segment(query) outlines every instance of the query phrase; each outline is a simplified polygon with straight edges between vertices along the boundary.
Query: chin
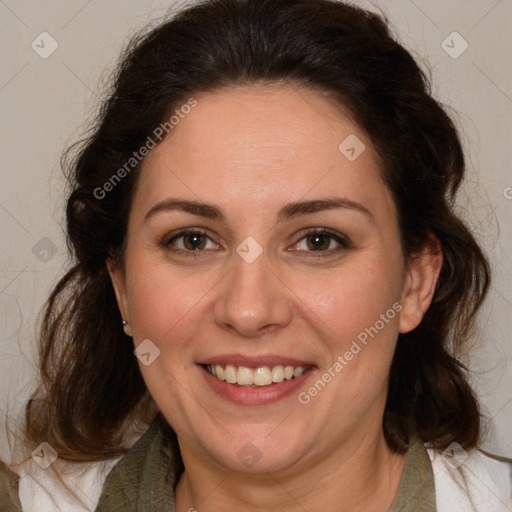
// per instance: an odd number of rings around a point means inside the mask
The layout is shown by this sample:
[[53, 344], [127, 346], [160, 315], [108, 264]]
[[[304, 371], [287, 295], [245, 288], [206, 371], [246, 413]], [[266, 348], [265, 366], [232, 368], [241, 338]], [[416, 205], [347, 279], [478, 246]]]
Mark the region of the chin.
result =
[[234, 435], [227, 440], [225, 436], [216, 442], [211, 437], [205, 441], [203, 448], [218, 464], [231, 471], [239, 473], [262, 474], [285, 471], [297, 465], [305, 455], [307, 444], [304, 439], [299, 442], [289, 429], [281, 435], [275, 433], [269, 434], [276, 426], [264, 425], [264, 433], [262, 428], [244, 428], [244, 434]]

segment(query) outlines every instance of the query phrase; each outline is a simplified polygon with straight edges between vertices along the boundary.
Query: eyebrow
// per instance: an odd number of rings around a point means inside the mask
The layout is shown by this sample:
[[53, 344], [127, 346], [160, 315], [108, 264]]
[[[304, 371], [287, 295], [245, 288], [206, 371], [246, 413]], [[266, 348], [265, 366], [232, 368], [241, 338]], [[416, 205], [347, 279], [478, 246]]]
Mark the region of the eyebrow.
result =
[[[279, 223], [306, 215], [328, 210], [343, 208], [357, 211], [365, 215], [370, 221], [374, 222], [375, 220], [373, 215], [368, 208], [357, 202], [344, 198], [332, 197], [324, 199], [300, 201], [289, 203], [279, 210], [277, 217], [277, 222]], [[144, 223], [152, 217], [159, 213], [174, 211], [180, 211], [189, 213], [198, 216], [216, 220], [225, 220], [225, 215], [220, 207], [210, 204], [187, 200], [167, 199], [158, 203], [149, 210], [144, 218]]]

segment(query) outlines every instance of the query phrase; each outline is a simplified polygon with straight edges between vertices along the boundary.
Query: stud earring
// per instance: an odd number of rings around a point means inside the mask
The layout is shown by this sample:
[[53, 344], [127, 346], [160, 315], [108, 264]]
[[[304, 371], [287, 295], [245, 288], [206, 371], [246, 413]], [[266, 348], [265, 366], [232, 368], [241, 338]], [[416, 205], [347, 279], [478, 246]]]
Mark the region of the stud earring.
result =
[[123, 329], [126, 335], [131, 337], [133, 335], [132, 332], [131, 328], [128, 323], [127, 321], [123, 320], [122, 325], [123, 323]]

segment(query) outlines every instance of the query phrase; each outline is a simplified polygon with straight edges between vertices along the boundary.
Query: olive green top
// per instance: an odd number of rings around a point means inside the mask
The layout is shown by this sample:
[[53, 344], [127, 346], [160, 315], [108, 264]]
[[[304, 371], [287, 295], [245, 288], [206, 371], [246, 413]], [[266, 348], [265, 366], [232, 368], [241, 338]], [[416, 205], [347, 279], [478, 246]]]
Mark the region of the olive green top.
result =
[[[164, 419], [160, 415], [147, 431], [119, 461], [108, 474], [95, 512], [175, 512], [173, 486], [182, 470], [181, 461], [176, 462], [173, 455], [178, 448], [176, 437]], [[434, 481], [430, 460], [422, 443], [418, 440], [413, 440], [408, 451], [404, 473], [394, 502], [388, 512], [436, 512]], [[22, 512], [18, 496], [18, 478], [3, 465], [0, 468], [0, 503], [2, 512]]]

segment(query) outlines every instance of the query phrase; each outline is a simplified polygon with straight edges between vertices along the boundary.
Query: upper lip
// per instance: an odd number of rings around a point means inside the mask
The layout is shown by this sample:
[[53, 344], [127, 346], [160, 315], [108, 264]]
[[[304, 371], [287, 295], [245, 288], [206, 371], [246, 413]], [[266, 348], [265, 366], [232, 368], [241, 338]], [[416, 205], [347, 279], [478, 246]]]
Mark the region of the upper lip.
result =
[[265, 366], [270, 367], [281, 365], [286, 366], [292, 366], [296, 367], [301, 366], [314, 366], [314, 364], [310, 362], [289, 357], [272, 354], [253, 355], [231, 354], [223, 354], [206, 358], [198, 362], [198, 364], [205, 365], [222, 365], [227, 364], [235, 366], [243, 366], [251, 368], [256, 368]]

